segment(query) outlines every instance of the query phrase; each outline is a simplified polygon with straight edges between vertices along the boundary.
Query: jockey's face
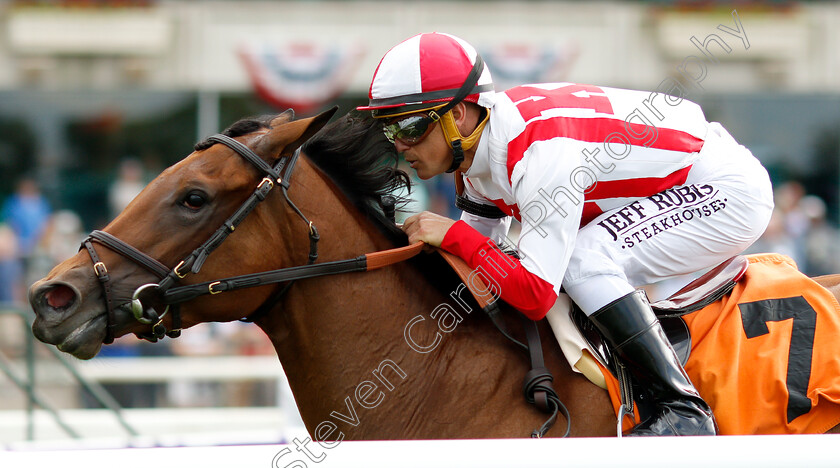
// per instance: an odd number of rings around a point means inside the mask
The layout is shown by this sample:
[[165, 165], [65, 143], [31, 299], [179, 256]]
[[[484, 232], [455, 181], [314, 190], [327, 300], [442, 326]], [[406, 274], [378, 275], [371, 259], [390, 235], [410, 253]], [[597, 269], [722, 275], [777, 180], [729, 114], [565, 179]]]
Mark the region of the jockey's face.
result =
[[397, 151], [403, 154], [406, 160], [416, 172], [419, 178], [425, 180], [441, 174], [445, 173], [452, 163], [452, 152], [446, 141], [442, 130], [441, 125], [434, 125], [430, 132], [418, 142], [410, 146], [397, 138], [394, 143]]

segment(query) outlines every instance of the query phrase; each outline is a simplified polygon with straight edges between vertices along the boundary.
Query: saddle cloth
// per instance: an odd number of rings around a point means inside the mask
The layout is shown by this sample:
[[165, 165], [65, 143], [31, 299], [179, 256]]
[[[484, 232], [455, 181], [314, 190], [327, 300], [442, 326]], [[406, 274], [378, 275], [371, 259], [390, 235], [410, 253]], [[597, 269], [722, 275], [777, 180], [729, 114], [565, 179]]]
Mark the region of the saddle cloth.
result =
[[[684, 316], [693, 340], [692, 352], [684, 368], [700, 394], [712, 407], [722, 435], [823, 433], [840, 423], [840, 361], [837, 357], [837, 340], [840, 335], [840, 305], [832, 294], [799, 271], [791, 258], [777, 254], [747, 255], [750, 265], [744, 276], [731, 291], [718, 301]], [[602, 366], [602, 370], [616, 414], [620, 403], [617, 380]], [[625, 417], [624, 430], [630, 429], [634, 423]]]

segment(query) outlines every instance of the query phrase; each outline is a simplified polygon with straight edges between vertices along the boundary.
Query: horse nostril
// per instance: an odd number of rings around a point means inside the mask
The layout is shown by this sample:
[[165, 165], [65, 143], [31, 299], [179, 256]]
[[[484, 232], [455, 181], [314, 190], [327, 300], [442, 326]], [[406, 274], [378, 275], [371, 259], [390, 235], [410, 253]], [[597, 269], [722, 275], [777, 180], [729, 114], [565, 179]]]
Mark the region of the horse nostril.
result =
[[58, 285], [46, 292], [44, 296], [48, 305], [54, 309], [65, 309], [71, 305], [72, 305], [75, 299], [75, 294], [73, 290], [67, 286], [62, 285]]

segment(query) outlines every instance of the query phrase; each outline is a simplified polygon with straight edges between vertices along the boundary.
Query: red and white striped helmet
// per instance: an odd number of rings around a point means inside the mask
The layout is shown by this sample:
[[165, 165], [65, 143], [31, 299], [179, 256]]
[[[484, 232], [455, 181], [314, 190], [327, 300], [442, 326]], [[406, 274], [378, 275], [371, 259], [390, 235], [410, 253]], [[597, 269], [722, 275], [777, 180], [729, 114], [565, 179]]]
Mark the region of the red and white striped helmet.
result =
[[[474, 47], [462, 39], [448, 34], [434, 32], [416, 35], [395, 46], [385, 54], [374, 73], [369, 93], [369, 106], [359, 106], [356, 110], [371, 110], [374, 117], [388, 117], [441, 107], [452, 99], [462, 86], [473, 68], [478, 54]], [[492, 107], [494, 96], [493, 82], [489, 69], [485, 66], [475, 86], [464, 100], [486, 107]]]

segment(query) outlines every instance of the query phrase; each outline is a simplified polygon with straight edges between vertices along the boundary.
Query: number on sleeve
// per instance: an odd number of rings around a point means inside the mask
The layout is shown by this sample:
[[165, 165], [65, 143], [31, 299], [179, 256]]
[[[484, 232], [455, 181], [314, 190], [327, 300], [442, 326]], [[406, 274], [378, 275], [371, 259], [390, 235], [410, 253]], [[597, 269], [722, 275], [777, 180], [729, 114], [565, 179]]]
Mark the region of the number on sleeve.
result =
[[552, 108], [573, 108], [590, 109], [598, 113], [613, 115], [612, 105], [602, 89], [595, 85], [570, 84], [554, 89], [545, 89], [534, 87], [516, 87], [506, 91], [507, 96], [515, 103], [526, 122], [541, 115], [542, 111]]

